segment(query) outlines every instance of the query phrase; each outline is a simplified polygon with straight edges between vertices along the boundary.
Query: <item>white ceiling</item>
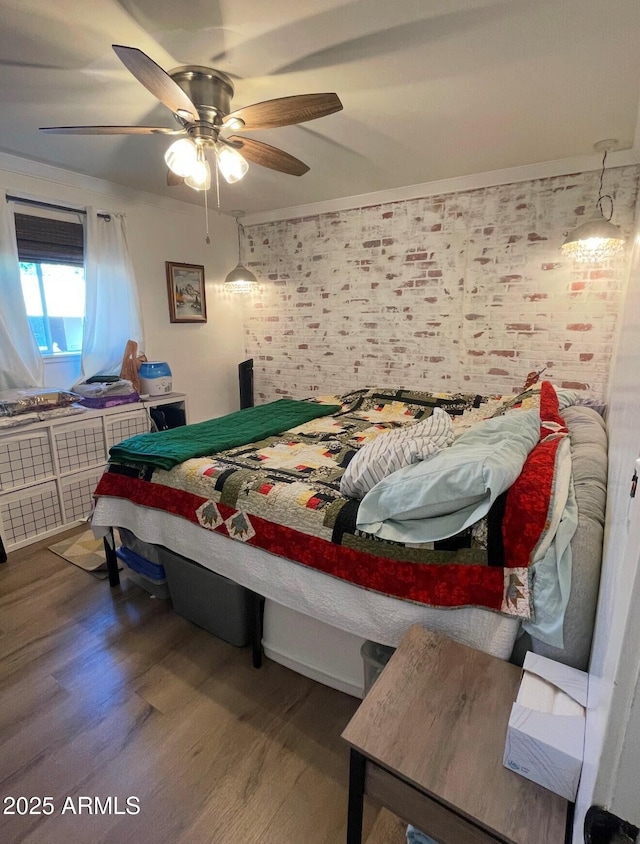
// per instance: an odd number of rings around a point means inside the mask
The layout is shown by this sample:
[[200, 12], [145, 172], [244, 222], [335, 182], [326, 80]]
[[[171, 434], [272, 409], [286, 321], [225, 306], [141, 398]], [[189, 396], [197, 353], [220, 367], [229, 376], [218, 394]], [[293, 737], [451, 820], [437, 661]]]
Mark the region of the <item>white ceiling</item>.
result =
[[490, 171], [590, 155], [597, 140], [616, 137], [620, 149], [638, 148], [637, 130], [640, 95], [640, 0], [93, 0], [0, 0], [0, 147], [2, 151], [151, 192], [200, 203], [203, 198], [187, 187], [166, 187], [163, 154], [171, 139], [161, 136], [58, 136], [39, 133], [39, 126], [86, 124], [140, 124], [176, 127], [172, 116], [123, 66], [110, 47], [114, 43], [140, 48], [166, 70], [185, 63], [212, 66], [232, 76], [236, 89], [233, 108], [276, 97], [302, 93], [336, 91], [345, 110], [306, 124], [246, 134], [292, 153], [310, 166], [310, 173], [297, 178], [252, 165], [243, 182], [222, 188], [222, 207], [254, 213]]

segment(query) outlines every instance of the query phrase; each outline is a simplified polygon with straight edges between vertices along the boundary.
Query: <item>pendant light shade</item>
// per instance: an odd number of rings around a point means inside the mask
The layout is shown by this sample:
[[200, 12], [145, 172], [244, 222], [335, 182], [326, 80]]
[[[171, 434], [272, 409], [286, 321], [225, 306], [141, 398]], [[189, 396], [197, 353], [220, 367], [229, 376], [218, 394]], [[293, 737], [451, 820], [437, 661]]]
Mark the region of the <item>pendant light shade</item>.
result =
[[255, 275], [241, 264], [238, 264], [235, 269], [230, 272], [225, 279], [225, 285], [228, 285], [227, 289], [237, 293], [244, 293], [251, 292], [257, 285], [257, 280]]
[[598, 209], [592, 218], [569, 233], [562, 245], [562, 252], [574, 260], [580, 262], [600, 262], [620, 254], [623, 250], [625, 241], [620, 229], [605, 218]]
[[[561, 247], [563, 254], [578, 262], [601, 262], [618, 255], [623, 251], [625, 239], [619, 227], [610, 222], [613, 215], [613, 199], [611, 195], [602, 193], [606, 159], [608, 150], [618, 145], [616, 140], [605, 140], [595, 144], [596, 151], [603, 152], [602, 169], [601, 168], [599, 193], [594, 214], [589, 220], [579, 226], [567, 235]], [[610, 203], [610, 213], [606, 217], [602, 209], [605, 200]]]
[[236, 219], [238, 239], [238, 264], [233, 270], [229, 272], [225, 279], [225, 289], [235, 293], [247, 293], [251, 292], [257, 288], [258, 283], [255, 275], [242, 264], [241, 255], [241, 235], [242, 227], [239, 221], [244, 214], [242, 211], [234, 211], [233, 214]]

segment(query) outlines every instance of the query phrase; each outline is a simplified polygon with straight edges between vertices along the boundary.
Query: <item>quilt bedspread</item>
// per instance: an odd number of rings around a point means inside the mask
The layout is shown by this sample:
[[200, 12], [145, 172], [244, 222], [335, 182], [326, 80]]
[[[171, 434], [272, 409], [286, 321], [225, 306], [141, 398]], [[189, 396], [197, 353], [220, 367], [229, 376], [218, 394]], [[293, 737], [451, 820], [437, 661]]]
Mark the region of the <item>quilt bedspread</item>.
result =
[[[486, 417], [542, 405], [545, 393], [536, 387], [517, 397], [483, 397], [470, 394], [436, 394], [397, 390], [361, 390], [346, 396], [314, 399], [325, 404], [340, 404], [340, 410], [257, 442], [247, 443], [209, 456], [190, 459], [169, 470], [113, 462], [98, 484], [95, 495], [120, 497], [141, 505], [161, 509], [196, 523], [204, 529], [221, 533], [374, 591], [423, 604], [445, 608], [476, 606], [524, 619], [533, 617], [529, 561], [520, 544], [513, 563], [502, 553], [495, 555], [496, 540], [507, 552], [514, 537], [502, 537], [504, 501], [498, 519], [490, 516], [458, 536], [439, 542], [408, 545], [378, 539], [355, 528], [359, 501], [340, 495], [340, 479], [354, 452], [386, 431], [423, 420], [438, 406], [450, 413], [456, 435]], [[553, 487], [553, 460], [545, 462], [547, 478], [540, 488], [540, 460], [534, 465], [538, 477], [528, 482], [540, 490], [526, 504], [537, 525], [544, 527]], [[546, 398], [553, 403], [555, 394], [552, 387]], [[516, 532], [523, 526], [511, 517]]]

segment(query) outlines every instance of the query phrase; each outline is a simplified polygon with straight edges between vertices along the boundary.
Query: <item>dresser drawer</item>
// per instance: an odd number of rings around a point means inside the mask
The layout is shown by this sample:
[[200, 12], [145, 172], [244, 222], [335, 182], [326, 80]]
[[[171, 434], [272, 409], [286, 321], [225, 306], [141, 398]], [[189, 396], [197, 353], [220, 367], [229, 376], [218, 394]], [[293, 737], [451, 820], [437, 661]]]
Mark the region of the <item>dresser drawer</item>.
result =
[[53, 428], [53, 435], [60, 473], [64, 474], [86, 467], [100, 465], [106, 460], [104, 438], [101, 418], [57, 426]]
[[62, 524], [62, 520], [57, 489], [55, 481], [49, 481], [17, 492], [4, 494], [0, 498], [0, 515], [2, 520], [3, 540], [8, 547], [45, 533], [58, 527]]
[[107, 416], [105, 420], [107, 443], [108, 448], [130, 437], [150, 431], [150, 423], [148, 415], [145, 409], [126, 413]]
[[61, 484], [64, 518], [66, 523], [85, 520], [91, 515], [93, 500], [93, 493], [102, 474], [102, 469], [93, 469], [66, 477], [61, 480]]
[[47, 430], [38, 430], [30, 433], [23, 433], [13, 436], [3, 436], [0, 440], [0, 490], [8, 490], [41, 480], [54, 475], [53, 459]]

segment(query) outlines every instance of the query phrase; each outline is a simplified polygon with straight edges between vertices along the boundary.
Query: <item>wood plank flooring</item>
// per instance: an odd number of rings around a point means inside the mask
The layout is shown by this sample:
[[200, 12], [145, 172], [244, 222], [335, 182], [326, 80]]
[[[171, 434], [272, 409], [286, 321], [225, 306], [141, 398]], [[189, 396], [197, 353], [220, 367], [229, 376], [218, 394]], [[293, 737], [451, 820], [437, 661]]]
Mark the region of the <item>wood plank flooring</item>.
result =
[[[169, 602], [154, 599], [126, 579], [116, 590], [50, 552], [47, 547], [64, 535], [12, 553], [0, 568], [0, 840], [5, 844], [127, 844], [340, 844], [345, 841], [349, 749], [339, 737], [359, 702], [267, 660], [261, 670], [252, 669], [249, 651], [228, 645], [175, 614]], [[406, 823], [371, 804], [366, 810], [365, 844], [404, 844]], [[6, 814], [13, 798], [51, 798], [52, 814]], [[17, 811], [41, 809], [34, 799], [28, 807], [18, 800]]]

